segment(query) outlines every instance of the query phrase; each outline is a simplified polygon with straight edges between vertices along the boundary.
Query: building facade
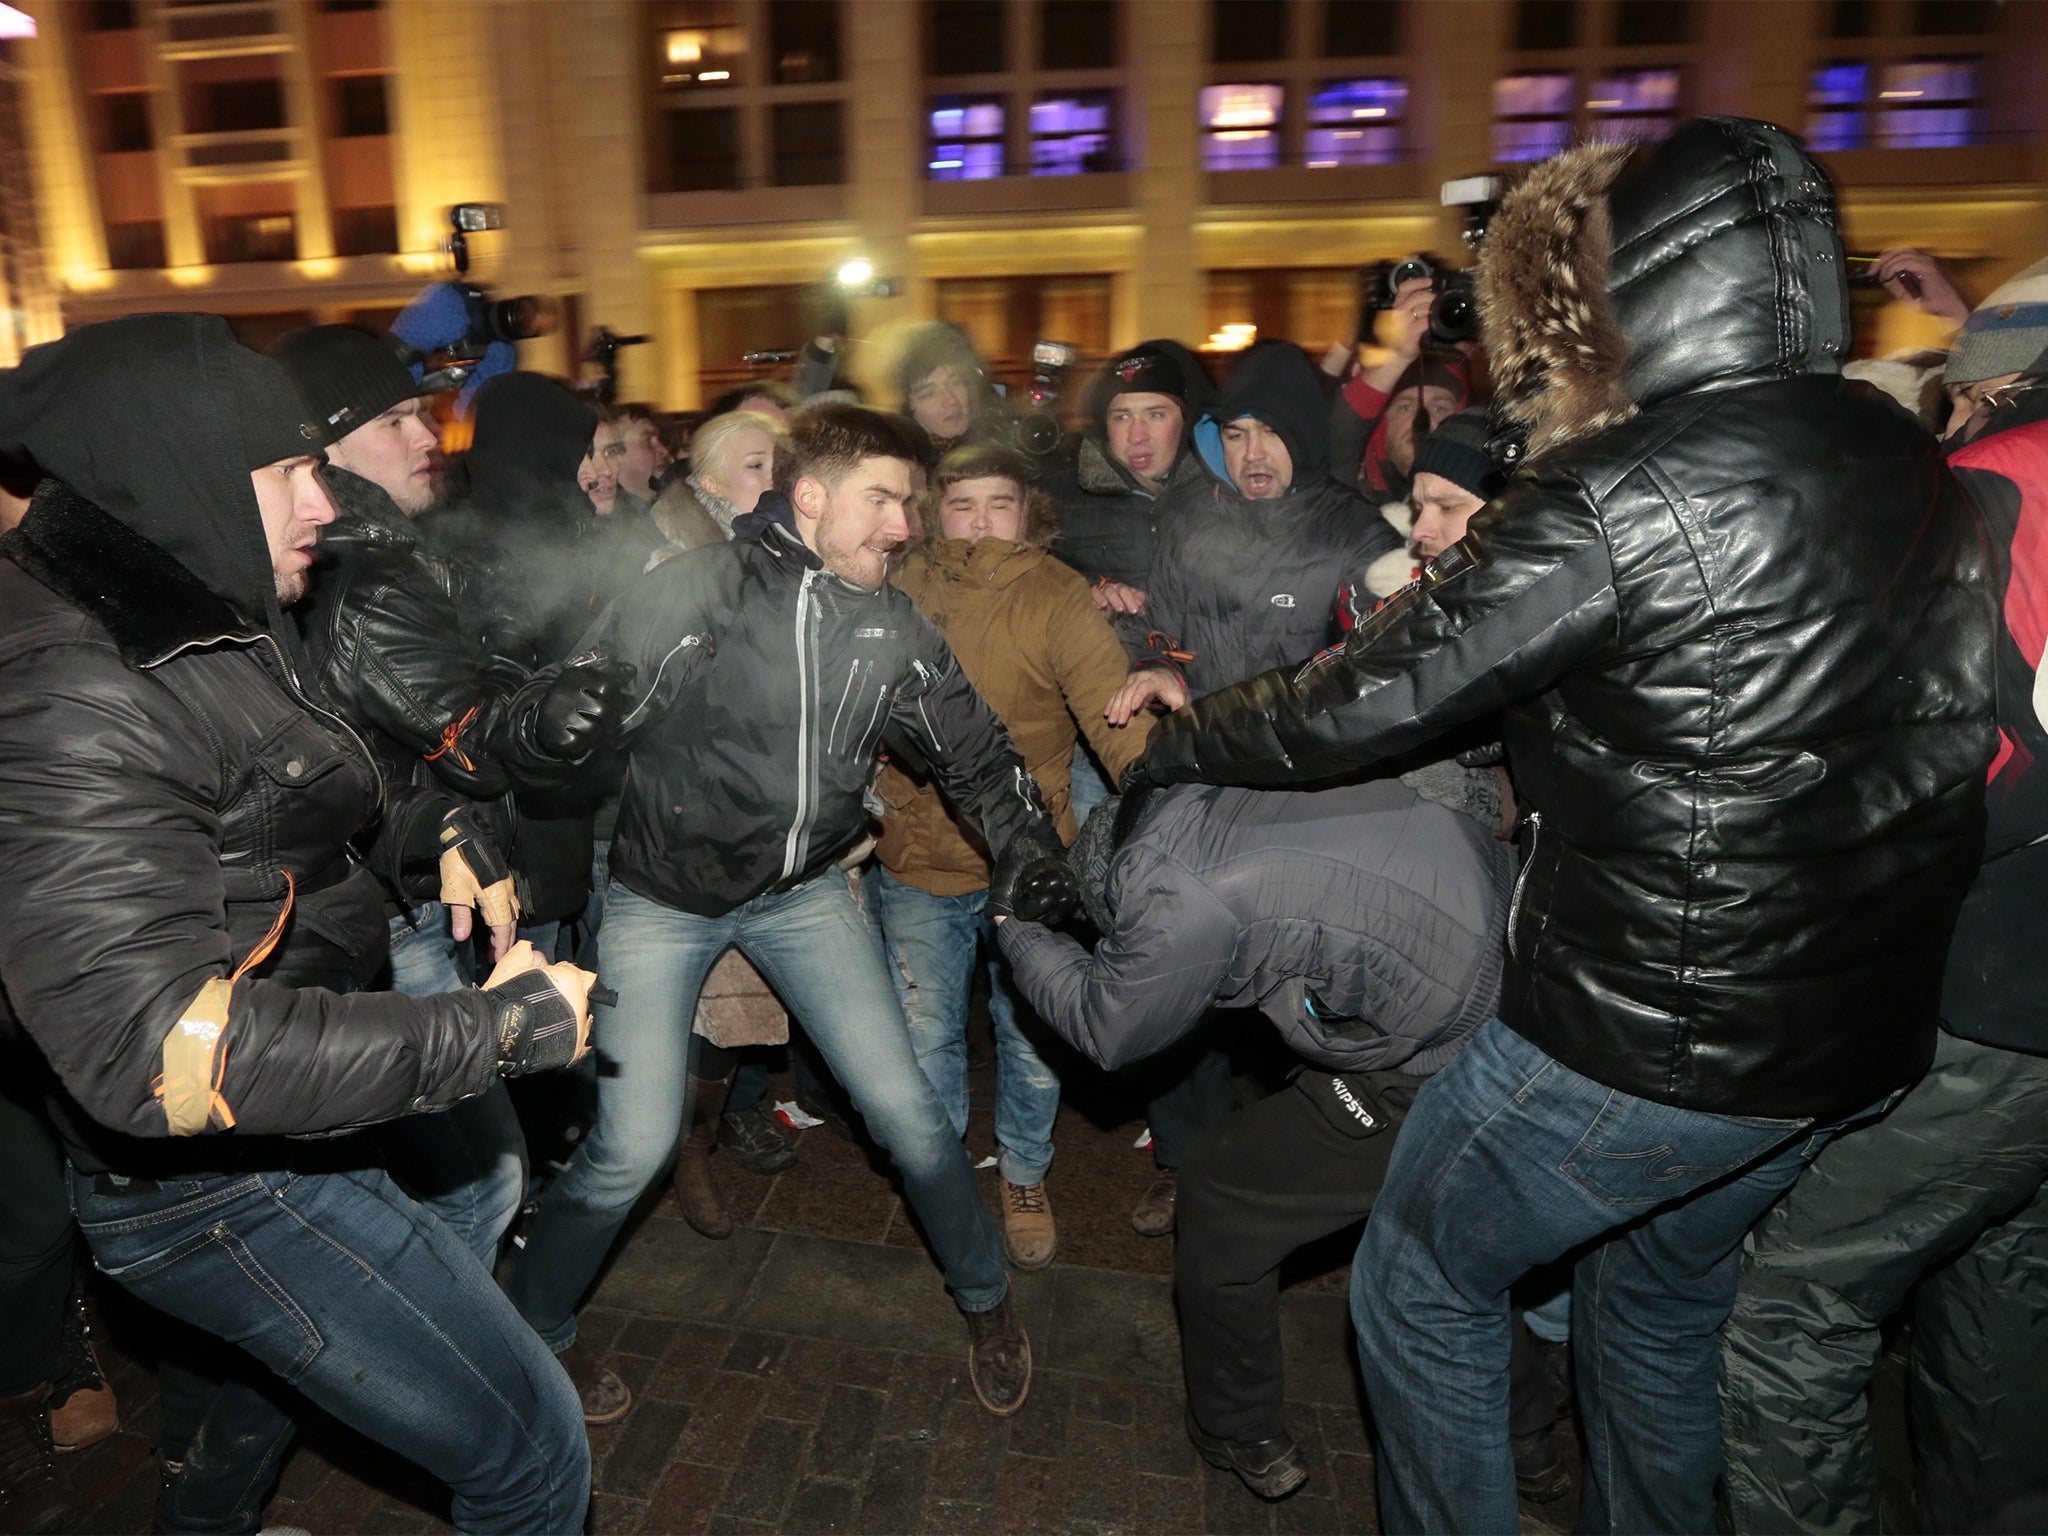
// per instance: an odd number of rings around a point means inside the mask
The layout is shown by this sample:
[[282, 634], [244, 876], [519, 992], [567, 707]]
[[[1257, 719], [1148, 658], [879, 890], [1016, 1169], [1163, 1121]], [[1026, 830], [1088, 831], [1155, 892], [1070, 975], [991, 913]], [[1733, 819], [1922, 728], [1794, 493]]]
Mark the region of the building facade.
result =
[[[1318, 346], [1350, 337], [1360, 264], [1423, 249], [1459, 253], [1460, 214], [1438, 201], [1443, 180], [1511, 167], [1591, 133], [1654, 138], [1695, 112], [1752, 114], [1801, 129], [1838, 179], [1853, 251], [1922, 244], [1955, 261], [1976, 293], [2048, 250], [2048, 4], [1992, 0], [383, 0], [18, 0], [36, 35], [2, 45], [31, 154], [40, 328], [154, 308], [228, 312], [253, 342], [316, 319], [381, 320], [445, 267], [446, 208], [464, 200], [502, 203], [505, 230], [475, 237], [476, 276], [501, 291], [548, 293], [562, 302], [559, 332], [524, 345], [530, 366], [573, 373], [591, 326], [651, 338], [621, 353], [623, 395], [690, 409], [804, 341], [841, 264], [862, 258], [876, 279], [850, 297], [856, 338], [933, 315], [958, 321], [1013, 379], [1037, 338], [1067, 340], [1091, 356], [1153, 334], [1230, 347], [1259, 332]], [[1915, 317], [1869, 296], [1866, 343], [1884, 351], [1920, 338]], [[887, 394], [878, 339], [869, 383]]]

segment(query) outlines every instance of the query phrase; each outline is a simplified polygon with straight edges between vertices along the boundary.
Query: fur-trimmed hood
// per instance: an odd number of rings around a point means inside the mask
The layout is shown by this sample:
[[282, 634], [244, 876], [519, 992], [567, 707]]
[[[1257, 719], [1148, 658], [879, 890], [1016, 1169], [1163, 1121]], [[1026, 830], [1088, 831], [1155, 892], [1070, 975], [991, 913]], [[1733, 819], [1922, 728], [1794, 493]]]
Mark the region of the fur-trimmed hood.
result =
[[1481, 321], [1501, 420], [1525, 434], [1531, 455], [1592, 435], [1627, 420], [1642, 405], [1683, 393], [1840, 370], [1848, 345], [1848, 302], [1834, 194], [1824, 173], [1782, 128], [1742, 118], [1690, 120], [1654, 149], [1602, 143], [1581, 145], [1533, 168], [1506, 194], [1489, 230], [1476, 277]]

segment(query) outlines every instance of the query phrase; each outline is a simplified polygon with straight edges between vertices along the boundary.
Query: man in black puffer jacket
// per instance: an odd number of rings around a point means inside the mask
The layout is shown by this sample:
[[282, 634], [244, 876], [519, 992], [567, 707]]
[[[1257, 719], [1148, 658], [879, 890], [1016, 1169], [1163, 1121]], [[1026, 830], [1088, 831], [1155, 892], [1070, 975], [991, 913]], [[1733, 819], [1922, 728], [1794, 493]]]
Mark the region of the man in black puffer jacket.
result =
[[[323, 535], [308, 595], [294, 610], [315, 689], [365, 738], [388, 785], [437, 789], [458, 798], [473, 838], [509, 850], [514, 826], [510, 793], [516, 785], [551, 789], [592, 757], [618, 694], [612, 669], [548, 667], [533, 675], [509, 660], [488, 661], [461, 626], [447, 566], [422, 550], [412, 519], [433, 505], [435, 442], [412, 377], [385, 341], [344, 325], [292, 332], [277, 353], [329, 442], [321, 478], [338, 515]], [[399, 1179], [479, 1253], [487, 1267], [525, 1196], [524, 1141], [507, 1092], [496, 1088], [439, 1116], [409, 1118], [383, 1133]], [[391, 988], [422, 997], [459, 989], [470, 982], [460, 948], [470, 936], [470, 905], [443, 902], [438, 859], [387, 889]], [[462, 892], [493, 922], [493, 960], [512, 942], [517, 902], [503, 882], [497, 891]]]
[[1587, 145], [1539, 166], [1502, 202], [1479, 267], [1484, 336], [1507, 418], [1526, 434], [1527, 461], [1475, 542], [1322, 658], [1201, 700], [1156, 733], [1135, 781], [1279, 784], [1349, 774], [1484, 712], [1503, 710], [1505, 745], [1533, 828], [1510, 926], [1512, 969], [1501, 1010], [1418, 1101], [1360, 1255], [1353, 1304], [1381, 1448], [1381, 1513], [1388, 1530], [1512, 1530], [1518, 1524], [1506, 1437], [1507, 1287], [1527, 1269], [1577, 1250], [1574, 1344], [1588, 1442], [1587, 1529], [1709, 1530], [1719, 1460], [1714, 1334], [1732, 1304], [1742, 1234], [1837, 1127], [1910, 1084], [1930, 1062], [1948, 940], [1983, 844], [1985, 771], [1993, 748], [1990, 616], [1976, 530], [1934, 445], [1886, 399], [1839, 378], [1849, 320], [1832, 187], [1787, 133], [1759, 122], [1707, 118], [1653, 150]]
[[[102, 1268], [149, 1303], [241, 1348], [346, 1423], [405, 1452], [452, 1487], [458, 1529], [538, 1532], [580, 1528], [588, 1499], [587, 1445], [573, 1390], [467, 1249], [364, 1160], [359, 1140], [290, 1140], [447, 1108], [511, 1072], [567, 1063], [583, 1049], [585, 973], [510, 956], [490, 987], [423, 999], [357, 991], [381, 966], [385, 927], [377, 882], [349, 846], [377, 815], [412, 818], [431, 861], [441, 849], [439, 803], [422, 819], [405, 795], [387, 795], [361, 738], [303, 689], [297, 641], [280, 610], [302, 593], [319, 529], [334, 515], [316, 476], [319, 436], [281, 367], [237, 346], [219, 317], [159, 314], [93, 325], [33, 351], [0, 379], [0, 454], [28, 456], [49, 475], [0, 556], [0, 986], [55, 1072], [74, 1210]], [[254, 1529], [291, 1426], [253, 1384], [220, 1389], [158, 1514], [165, 1529]]]
[[[618, 1069], [600, 1082], [597, 1122], [542, 1205], [509, 1290], [542, 1337], [559, 1351], [576, 1351], [577, 1308], [637, 1200], [668, 1163], [690, 1111], [690, 1025], [705, 976], [727, 948], [738, 948], [790, 1006], [903, 1178], [905, 1191], [968, 1322], [970, 1383], [992, 1412], [1015, 1412], [1029, 1388], [1030, 1344], [1008, 1300], [1002, 1246], [950, 1117], [917, 1062], [881, 946], [836, 862], [869, 826], [863, 797], [885, 735], [897, 757], [914, 753], [995, 853], [988, 908], [1004, 913], [1072, 893], [1059, 836], [1006, 730], [966, 680], [945, 639], [886, 578], [890, 558], [909, 536], [905, 508], [919, 444], [894, 417], [836, 404], [803, 412], [776, 461], [776, 488], [735, 524], [736, 539], [692, 549], [658, 567], [611, 609], [586, 641], [637, 667], [636, 702], [624, 719], [631, 764], [611, 858], [602, 943], [607, 981], [620, 995], [601, 1015], [602, 1048]], [[570, 1354], [571, 1375], [586, 1381], [588, 1350]]]

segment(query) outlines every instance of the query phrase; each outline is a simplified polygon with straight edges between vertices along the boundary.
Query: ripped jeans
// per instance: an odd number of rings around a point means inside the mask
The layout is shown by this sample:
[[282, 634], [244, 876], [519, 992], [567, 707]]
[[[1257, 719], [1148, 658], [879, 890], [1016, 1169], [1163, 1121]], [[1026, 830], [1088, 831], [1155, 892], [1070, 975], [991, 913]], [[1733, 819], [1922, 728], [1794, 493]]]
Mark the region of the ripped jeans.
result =
[[869, 915], [878, 923], [919, 1064], [949, 1114], [956, 1134], [965, 1133], [969, 1109], [966, 1033], [973, 970], [977, 955], [985, 950], [989, 965], [990, 1005], [998, 1053], [995, 1123], [1001, 1175], [1010, 1183], [1026, 1187], [1042, 1182], [1053, 1159], [1052, 1135], [1060, 1100], [1060, 1081], [1019, 1028], [1007, 966], [995, 944], [992, 924], [983, 914], [987, 890], [959, 896], [938, 896], [896, 879], [873, 864], [864, 878]]

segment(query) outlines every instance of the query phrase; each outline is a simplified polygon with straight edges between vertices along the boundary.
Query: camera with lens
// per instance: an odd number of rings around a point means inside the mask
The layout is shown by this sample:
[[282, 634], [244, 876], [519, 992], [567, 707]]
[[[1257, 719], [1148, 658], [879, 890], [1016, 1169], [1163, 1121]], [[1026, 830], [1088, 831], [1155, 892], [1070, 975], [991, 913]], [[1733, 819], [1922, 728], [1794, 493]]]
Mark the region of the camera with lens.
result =
[[552, 332], [557, 318], [555, 300], [539, 295], [496, 297], [484, 286], [469, 281], [469, 234], [503, 228], [503, 208], [496, 204], [464, 203], [449, 208], [449, 233], [444, 247], [455, 265], [456, 278], [430, 286], [391, 329], [402, 345], [401, 360], [422, 370], [422, 388], [429, 391], [460, 388], [469, 381], [493, 344], [510, 344]]
[[1011, 424], [1012, 442], [1017, 451], [1033, 459], [1048, 459], [1057, 454], [1064, 439], [1064, 432], [1052, 406], [1057, 400], [1067, 375], [1079, 360], [1079, 347], [1063, 342], [1040, 340], [1034, 344], [1032, 351], [1033, 375], [1029, 395], [1030, 410], [1018, 416]]
[[1432, 282], [1434, 291], [1430, 301], [1428, 344], [1441, 348], [1477, 340], [1478, 326], [1472, 273], [1443, 265], [1438, 258], [1424, 254], [1398, 262], [1377, 262], [1360, 269], [1361, 305], [1358, 335], [1371, 336], [1377, 314], [1393, 307], [1402, 285], [1419, 280]]

